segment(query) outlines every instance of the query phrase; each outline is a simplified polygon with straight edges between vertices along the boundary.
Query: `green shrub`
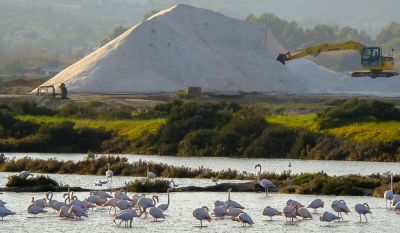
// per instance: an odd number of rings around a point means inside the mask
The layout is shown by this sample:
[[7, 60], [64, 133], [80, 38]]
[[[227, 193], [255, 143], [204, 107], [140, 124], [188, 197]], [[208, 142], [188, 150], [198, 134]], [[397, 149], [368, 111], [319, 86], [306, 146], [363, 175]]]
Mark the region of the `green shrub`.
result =
[[298, 176], [292, 180], [294, 184], [301, 185], [307, 183], [309, 183], [314, 177], [314, 175], [309, 173], [305, 173], [303, 174], [302, 174]]
[[6, 187], [15, 187], [30, 186], [39, 185], [56, 186], [58, 185], [56, 181], [47, 176], [39, 175], [41, 176], [29, 177], [30, 178], [26, 177], [22, 178], [18, 175], [12, 175], [7, 178], [8, 180], [7, 184], [6, 182]]
[[170, 181], [168, 181], [164, 179], [158, 179], [152, 180], [148, 178], [142, 178], [134, 181], [135, 182], [130, 182], [126, 190], [126, 191], [131, 192], [139, 193], [148, 192], [166, 192], [166, 191], [170, 186]]

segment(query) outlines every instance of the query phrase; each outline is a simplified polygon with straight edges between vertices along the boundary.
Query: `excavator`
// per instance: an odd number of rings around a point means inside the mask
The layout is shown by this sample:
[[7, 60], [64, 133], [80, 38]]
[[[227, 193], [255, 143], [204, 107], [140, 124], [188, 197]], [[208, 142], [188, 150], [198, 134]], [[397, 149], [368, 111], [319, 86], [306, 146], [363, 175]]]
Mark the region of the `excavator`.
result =
[[358, 42], [349, 41], [344, 43], [331, 44], [323, 43], [314, 47], [312, 47], [296, 50], [293, 52], [288, 52], [285, 54], [279, 54], [277, 60], [285, 64], [285, 61], [293, 60], [310, 55], [314, 57], [318, 56], [322, 52], [338, 51], [349, 50], [354, 50], [358, 51], [361, 58], [361, 70], [370, 70], [368, 71], [361, 71], [353, 72], [351, 76], [354, 77], [366, 77], [368, 76], [372, 78], [381, 77], [387, 77], [396, 76], [399, 74], [396, 72], [384, 72], [384, 70], [394, 70], [394, 56], [393, 58], [394, 49], [392, 49], [392, 56], [382, 56], [382, 46], [367, 46], [362, 44]]

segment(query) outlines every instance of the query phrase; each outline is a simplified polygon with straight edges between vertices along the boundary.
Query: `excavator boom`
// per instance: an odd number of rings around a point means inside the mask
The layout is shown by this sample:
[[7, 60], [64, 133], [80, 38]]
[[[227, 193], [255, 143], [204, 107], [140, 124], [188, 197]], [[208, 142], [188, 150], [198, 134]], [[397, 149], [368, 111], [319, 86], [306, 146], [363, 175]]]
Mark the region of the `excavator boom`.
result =
[[310, 55], [312, 56], [316, 56], [320, 54], [322, 52], [334, 51], [347, 50], [356, 50], [359, 52], [360, 56], [362, 56], [362, 52], [365, 45], [362, 44], [358, 42], [348, 41], [350, 42], [339, 43], [335, 44], [331, 44], [323, 43], [319, 45], [302, 49], [297, 50], [293, 51], [297, 54], [292, 54], [291, 52], [285, 53], [287, 54], [281, 54], [281, 56], [284, 55], [283, 59], [286, 61], [287, 60], [292, 60], [296, 59]]

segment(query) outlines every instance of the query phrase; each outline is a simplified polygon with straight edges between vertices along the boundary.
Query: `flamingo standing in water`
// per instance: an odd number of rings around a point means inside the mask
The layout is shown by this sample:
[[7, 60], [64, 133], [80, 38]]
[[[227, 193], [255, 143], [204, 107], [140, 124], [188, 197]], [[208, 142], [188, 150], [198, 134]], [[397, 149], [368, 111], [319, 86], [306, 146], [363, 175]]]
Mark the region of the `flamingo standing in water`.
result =
[[214, 208], [211, 214], [212, 215], [221, 219], [225, 216], [229, 216], [231, 215], [227, 210], [225, 207], [226, 206], [218, 206]]
[[42, 209], [42, 208], [39, 207], [32, 204], [30, 205], [29, 205], [26, 211], [29, 214], [34, 214], [36, 218], [36, 216], [37, 214], [42, 213], [46, 213], [47, 211]]
[[244, 211], [238, 208], [232, 207], [230, 207], [226, 210], [229, 212], [231, 216], [236, 217], [240, 214], [242, 213], [246, 213]]
[[312, 208], [314, 209], [313, 213], [316, 213], [317, 212], [317, 208], [323, 208], [324, 206], [324, 202], [320, 199], [316, 199], [312, 201], [306, 208]]
[[302, 207], [300, 207], [296, 206], [296, 211], [298, 215], [299, 216], [303, 218], [303, 219], [307, 219], [308, 218], [313, 219], [312, 215], [310, 213], [306, 208]]
[[329, 226], [330, 226], [330, 222], [334, 220], [339, 220], [342, 218], [340, 217], [339, 217], [333, 214], [328, 212], [323, 212], [325, 213], [320, 216], [320, 221], [321, 221], [329, 222]]
[[75, 219], [75, 215], [74, 215], [71, 213], [69, 213], [70, 208], [66, 206], [62, 206], [59, 211], [59, 217], [62, 217], [66, 219], [68, 218]]
[[200, 221], [201, 223], [201, 228], [202, 226], [202, 221], [205, 220], [209, 222], [210, 224], [212, 221], [212, 219], [208, 213], [209, 209], [205, 206], [203, 206], [203, 207], [195, 209], [192, 213], [193, 217]]
[[167, 191], [168, 196], [168, 200], [167, 204], [162, 204], [158, 205], [157, 209], [158, 208], [161, 209], [163, 212], [167, 210], [169, 206], [170, 202], [170, 197], [169, 192], [175, 190], [172, 188], [168, 188]]
[[[391, 177], [391, 189], [386, 191], [385, 190], [384, 197], [384, 198], [386, 202], [386, 210], [387, 208], [387, 203], [388, 199], [390, 202], [393, 198], [393, 174]], [[391, 207], [390, 208], [391, 210]]]
[[371, 212], [368, 204], [366, 203], [362, 204], [357, 204], [354, 206], [354, 210], [360, 215], [360, 223], [361, 221], [361, 215], [363, 214], [366, 220], [368, 221], [368, 219], [367, 219], [365, 214], [369, 213], [372, 214], [372, 212]]
[[292, 204], [291, 206], [287, 206], [283, 208], [282, 207], [282, 212], [286, 218], [286, 222], [287, 220], [287, 218], [291, 218], [292, 223], [294, 217], [297, 221], [296, 212], [296, 205]]
[[231, 220], [234, 221], [241, 222], [242, 224], [242, 226], [246, 226], [246, 224], [249, 224], [251, 227], [254, 223], [253, 220], [251, 218], [248, 214], [244, 213], [240, 213], [242, 214], [239, 214], [238, 218], [231, 217]]
[[231, 207], [242, 209], [246, 209], [245, 208], [235, 201], [231, 200], [230, 198], [230, 194], [232, 190], [232, 188], [229, 188], [228, 191], [228, 200], [224, 203], [227, 210], [228, 209]]
[[258, 167], [260, 168], [260, 172], [259, 170], [257, 178], [257, 183], [264, 187], [265, 189], [266, 196], [268, 196], [268, 187], [276, 187], [272, 182], [267, 179], [262, 179], [260, 183], [261, 166], [262, 165], [258, 164], [254, 167], [256, 168]]
[[80, 221], [82, 216], [88, 217], [88, 216], [82, 208], [76, 205], [72, 205], [70, 208], [69, 213], [74, 215], [75, 217], [80, 219]]
[[151, 207], [149, 210], [149, 214], [153, 217], [155, 222], [157, 222], [158, 217], [159, 218], [164, 218], [165, 220], [165, 217], [162, 210], [160, 208], [156, 207]]
[[332, 209], [336, 212], [338, 213], [338, 218], [340, 213], [340, 218], [343, 219], [341, 212], [342, 213], [343, 211], [346, 215], [351, 212], [350, 211], [348, 207], [347, 207], [345, 202], [342, 200], [338, 201], [336, 200], [331, 203], [331, 205]]
[[155, 207], [156, 203], [158, 202], [158, 198], [157, 196], [153, 196], [151, 200], [150, 198], [145, 198], [145, 196], [143, 193], [142, 196], [138, 201], [136, 205], [136, 207], [138, 207], [140, 206], [144, 208], [145, 217], [147, 217], [147, 215], [146, 208]]
[[17, 214], [4, 207], [3, 207], [1, 208], [0, 209], [0, 216], [2, 219], [3, 222], [3, 217], [5, 217], [9, 215], [13, 215]]
[[[132, 222], [134, 217], [140, 218], [143, 212], [143, 211], [139, 205], [139, 208], [140, 214], [136, 214], [138, 213], [136, 211], [132, 209], [128, 209], [118, 213], [113, 220], [115, 224], [119, 227], [119, 225], [123, 222], [125, 222], [125, 228], [127, 225], [128, 221], [130, 221], [130, 228], [132, 228]], [[118, 224], [114, 221], [118, 219], [122, 221]]]
[[37, 206], [43, 209], [45, 206], [46, 199], [45, 198], [41, 199], [35, 200], [33, 196], [32, 198], [32, 201], [31, 201], [33, 205]]
[[[53, 200], [52, 201], [53, 194], [52, 192], [48, 192], [47, 194], [46, 192], [46, 197], [48, 200], [50, 207], [55, 211], [59, 211], [63, 205], [64, 206], [66, 205], [62, 202], [60, 202]], [[50, 195], [50, 199], [49, 197]]]
[[268, 206], [264, 208], [263, 213], [264, 216], [269, 216], [271, 219], [272, 221], [272, 217], [275, 216], [283, 216], [282, 212], [279, 212], [279, 211], [275, 209], [270, 207], [271, 206]]
[[148, 162], [147, 166], [148, 164], [147, 169], [147, 177], [151, 179], [155, 179], [156, 178], [156, 174], [152, 172], [149, 171], [149, 165], [150, 165]]

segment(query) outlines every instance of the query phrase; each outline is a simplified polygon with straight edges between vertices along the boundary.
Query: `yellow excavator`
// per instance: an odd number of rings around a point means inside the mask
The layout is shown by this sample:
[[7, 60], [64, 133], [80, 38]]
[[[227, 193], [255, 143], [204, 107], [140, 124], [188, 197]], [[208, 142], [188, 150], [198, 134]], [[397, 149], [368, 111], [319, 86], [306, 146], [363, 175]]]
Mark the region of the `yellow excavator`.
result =
[[361, 70], [370, 70], [368, 71], [353, 72], [351, 77], [364, 77], [368, 76], [373, 78], [380, 77], [389, 77], [398, 75], [398, 72], [384, 72], [383, 70], [394, 70], [394, 59], [393, 54], [394, 50], [392, 48], [392, 56], [382, 56], [382, 46], [366, 46], [358, 42], [349, 41], [344, 43], [330, 44], [325, 43], [312, 47], [296, 50], [292, 53], [288, 52], [285, 54], [280, 54], [276, 59], [284, 64], [285, 64], [285, 61], [293, 60], [310, 55], [316, 57], [322, 52], [338, 51], [347, 50], [357, 50], [361, 58]]

